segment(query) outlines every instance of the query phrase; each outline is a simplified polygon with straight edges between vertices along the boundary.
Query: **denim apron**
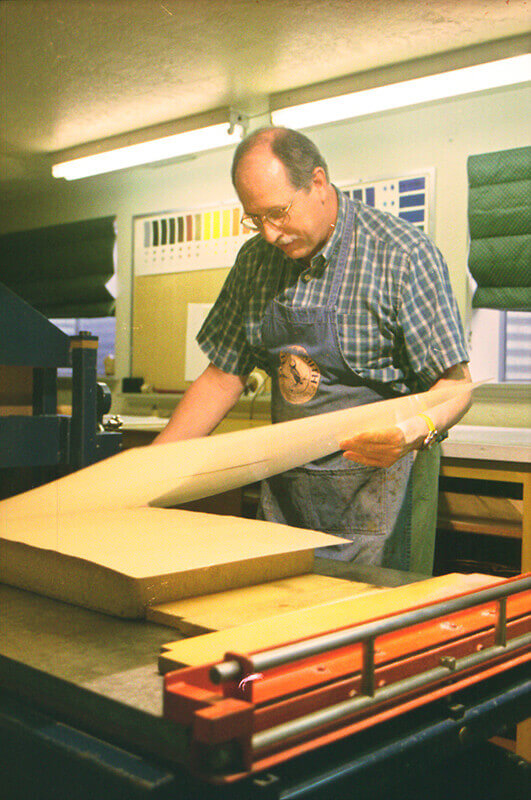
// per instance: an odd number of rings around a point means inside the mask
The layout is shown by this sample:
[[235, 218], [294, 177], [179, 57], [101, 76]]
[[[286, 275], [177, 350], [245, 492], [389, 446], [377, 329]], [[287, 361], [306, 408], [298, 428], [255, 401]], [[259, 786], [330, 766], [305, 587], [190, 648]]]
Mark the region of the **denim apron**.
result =
[[[410, 474], [414, 454], [409, 454], [387, 469], [362, 466], [347, 460], [338, 452], [266, 480], [262, 485], [259, 518], [339, 535], [350, 540], [350, 544], [318, 549], [317, 554], [324, 557], [407, 570], [410, 564], [411, 500]], [[347, 363], [341, 351], [336, 315], [338, 299], [354, 230], [354, 212], [350, 205], [339, 250], [335, 251], [326, 269], [334, 269], [333, 285], [324, 305], [312, 307], [291, 307], [273, 298], [262, 319], [261, 337], [272, 381], [272, 422], [280, 422], [380, 401], [383, 397], [367, 385]]]

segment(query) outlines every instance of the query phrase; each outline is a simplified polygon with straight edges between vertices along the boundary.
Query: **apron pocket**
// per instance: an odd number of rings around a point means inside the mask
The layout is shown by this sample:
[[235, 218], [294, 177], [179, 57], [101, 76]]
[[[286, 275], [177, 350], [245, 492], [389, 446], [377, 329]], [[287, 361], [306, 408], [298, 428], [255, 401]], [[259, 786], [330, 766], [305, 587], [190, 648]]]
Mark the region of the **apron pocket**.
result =
[[409, 570], [410, 554], [410, 532], [411, 498], [407, 487], [412, 460], [411, 454], [387, 469], [361, 467], [325, 475], [321, 477], [319, 470], [313, 470], [309, 482], [312, 512], [319, 523], [319, 530], [351, 540], [351, 544], [345, 544], [335, 547], [326, 547], [316, 550], [317, 556], [345, 561], [356, 561], [361, 564], [378, 565], [396, 569]]
[[312, 516], [316, 521], [317, 529], [323, 532], [341, 534], [367, 534], [378, 535], [385, 534], [385, 473], [383, 469], [359, 466], [354, 468], [337, 470], [310, 470], [306, 472], [308, 502], [312, 511]]
[[385, 470], [360, 466], [339, 469], [316, 469], [298, 468], [271, 478], [263, 483], [262, 488], [260, 518], [304, 528], [343, 535], [355, 535], [364, 534], [381, 535], [386, 533]]
[[297, 468], [265, 480], [262, 484], [261, 509], [259, 517], [271, 521], [345, 536], [362, 534], [377, 536], [388, 535], [393, 528], [403, 502], [413, 460], [412, 453], [386, 469], [356, 465], [339, 468]]

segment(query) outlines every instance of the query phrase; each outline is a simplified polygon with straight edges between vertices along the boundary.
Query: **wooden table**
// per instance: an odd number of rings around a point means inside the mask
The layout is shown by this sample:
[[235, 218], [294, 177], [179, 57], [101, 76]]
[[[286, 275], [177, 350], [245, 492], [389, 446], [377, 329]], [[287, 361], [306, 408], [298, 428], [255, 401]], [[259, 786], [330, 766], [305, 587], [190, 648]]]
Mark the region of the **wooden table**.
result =
[[[457, 426], [443, 444], [443, 455], [441, 463], [441, 476], [471, 480], [484, 480], [512, 484], [522, 484], [522, 504], [521, 535], [522, 539], [521, 572], [531, 572], [531, 452], [529, 444], [529, 429], [505, 429], [487, 428], [483, 431], [477, 428], [473, 431], [462, 426]], [[531, 718], [518, 726], [516, 749], [519, 755], [531, 761]]]
[[[522, 516], [520, 526], [520, 533], [522, 540], [521, 572], [531, 571], [531, 439], [529, 429], [474, 428], [465, 426], [456, 426], [442, 445], [441, 476], [466, 480], [485, 480], [522, 486]], [[492, 529], [488, 531], [489, 521], [484, 519], [485, 532], [504, 536], [503, 529], [496, 531], [496, 523], [504, 520], [492, 520]], [[506, 531], [510, 530], [511, 525], [506, 525]]]

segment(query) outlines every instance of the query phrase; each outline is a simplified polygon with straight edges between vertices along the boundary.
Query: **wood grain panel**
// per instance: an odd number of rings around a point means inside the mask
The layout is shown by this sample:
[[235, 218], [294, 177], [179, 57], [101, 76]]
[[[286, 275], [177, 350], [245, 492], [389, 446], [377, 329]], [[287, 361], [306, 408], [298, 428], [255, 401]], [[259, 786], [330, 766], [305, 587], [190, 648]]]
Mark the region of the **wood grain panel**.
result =
[[155, 606], [147, 608], [146, 619], [162, 624], [174, 627], [185, 635], [193, 635], [240, 626], [243, 622], [258, 621], [282, 613], [372, 591], [376, 591], [375, 587], [368, 584], [314, 574], [305, 574], [271, 582]]

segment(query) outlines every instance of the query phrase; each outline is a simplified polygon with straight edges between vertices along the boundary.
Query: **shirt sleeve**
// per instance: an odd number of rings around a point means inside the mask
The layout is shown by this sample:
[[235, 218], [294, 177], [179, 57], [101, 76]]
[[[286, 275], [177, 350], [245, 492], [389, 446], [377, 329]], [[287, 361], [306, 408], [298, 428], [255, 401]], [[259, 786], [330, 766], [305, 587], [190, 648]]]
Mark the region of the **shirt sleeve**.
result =
[[468, 361], [468, 357], [458, 308], [451, 288], [447, 265], [437, 248], [426, 237], [410, 254], [405, 275], [401, 288], [398, 314], [406, 357], [415, 389], [425, 390], [438, 380], [442, 373], [456, 364]]
[[244, 321], [246, 301], [245, 292], [246, 283], [244, 271], [246, 244], [237, 256], [234, 266], [231, 270], [214, 305], [201, 328], [197, 337], [198, 345], [213, 364], [221, 370], [230, 374], [245, 375], [251, 372], [256, 363], [256, 359], [247, 341]]

